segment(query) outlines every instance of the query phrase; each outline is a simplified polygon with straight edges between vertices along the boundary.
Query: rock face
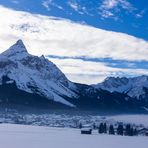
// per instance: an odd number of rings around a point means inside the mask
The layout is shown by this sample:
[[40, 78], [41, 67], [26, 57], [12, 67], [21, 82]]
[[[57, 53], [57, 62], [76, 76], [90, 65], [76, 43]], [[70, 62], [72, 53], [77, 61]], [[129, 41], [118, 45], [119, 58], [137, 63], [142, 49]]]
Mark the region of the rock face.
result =
[[121, 77], [123, 78], [116, 77], [118, 78], [111, 77], [107, 78], [103, 83], [100, 83], [96, 85], [94, 85], [95, 88], [100, 89], [106, 90], [110, 92], [117, 92], [126, 94], [131, 97], [136, 99], [140, 100], [144, 99], [148, 101], [148, 97], [147, 93], [148, 87], [148, 76], [140, 76], [138, 77], [131, 78]]
[[95, 110], [99, 110], [103, 112], [137, 112], [135, 113], [143, 112], [148, 110], [148, 76], [143, 76], [129, 79], [127, 78], [115, 78], [111, 77], [106, 79], [103, 83], [95, 85], [86, 85], [74, 83], [68, 80], [64, 74], [60, 70], [57, 66], [43, 56], [40, 57], [34, 56], [28, 53], [25, 46], [22, 41], [23, 40], [18, 40], [14, 45], [4, 52], [0, 54], [0, 105], [19, 105], [33, 107], [40, 107], [49, 109], [52, 108], [71, 108], [76, 109]]
[[[72, 90], [72, 89], [76, 89], [76, 86], [68, 80], [65, 76], [56, 66], [56, 65], [49, 61], [43, 56], [39, 57], [31, 55], [28, 53], [25, 46], [21, 40], [18, 40], [16, 43], [7, 50], [0, 55], [0, 85], [5, 84], [10, 84], [15, 82], [17, 88], [26, 92], [30, 93], [34, 93], [49, 99], [69, 106], [74, 107], [71, 103], [65, 100], [62, 96], [68, 97], [71, 98], [77, 98], [77, 96]], [[5, 81], [4, 82], [4, 78], [5, 76]], [[8, 79], [6, 79], [7, 76]]]

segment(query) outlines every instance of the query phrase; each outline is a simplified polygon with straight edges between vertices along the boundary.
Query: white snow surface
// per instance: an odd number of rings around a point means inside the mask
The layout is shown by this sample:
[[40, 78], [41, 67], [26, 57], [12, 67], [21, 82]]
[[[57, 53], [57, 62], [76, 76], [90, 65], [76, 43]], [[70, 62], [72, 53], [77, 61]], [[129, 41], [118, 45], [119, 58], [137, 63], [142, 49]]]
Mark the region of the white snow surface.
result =
[[100, 135], [96, 132], [98, 131], [93, 131], [93, 135], [81, 135], [79, 129], [59, 128], [54, 128], [44, 127], [20, 125], [6, 124], [1, 124], [0, 127], [0, 147], [3, 148], [99, 148], [97, 147], [106, 148], [132, 148], [130, 147], [137, 148], [146, 148], [148, 144], [148, 140], [147, 137], [141, 136], [130, 137], [126, 136], [122, 136]]
[[[0, 84], [2, 84], [2, 78], [5, 74], [6, 75], [11, 79], [15, 81], [18, 88], [27, 92], [32, 93], [38, 93], [38, 94], [53, 100], [64, 104], [69, 106], [74, 107], [74, 105], [67, 101], [62, 97], [60, 96], [64, 96], [72, 98], [73, 97], [77, 98], [77, 95], [72, 91], [77, 88], [76, 87], [73, 83], [68, 80], [65, 76], [59, 69], [59, 68], [50, 61], [49, 61], [43, 56], [39, 57], [31, 55], [28, 53], [26, 48], [22, 41], [23, 40], [18, 40], [16, 43], [7, 50], [1, 54], [0, 55]], [[28, 87], [31, 86], [33, 87]], [[32, 88], [34, 87], [35, 89]]]
[[143, 90], [144, 86], [146, 88], [148, 88], [148, 76], [142, 75], [144, 76], [140, 76], [132, 78], [120, 77], [122, 78], [118, 77], [109, 77], [104, 80], [105, 81], [96, 85], [93, 85], [95, 88], [100, 89], [100, 88], [104, 90], [110, 91], [111, 92], [115, 92], [126, 93], [131, 97], [139, 99], [140, 96], [145, 95], [145, 91]]

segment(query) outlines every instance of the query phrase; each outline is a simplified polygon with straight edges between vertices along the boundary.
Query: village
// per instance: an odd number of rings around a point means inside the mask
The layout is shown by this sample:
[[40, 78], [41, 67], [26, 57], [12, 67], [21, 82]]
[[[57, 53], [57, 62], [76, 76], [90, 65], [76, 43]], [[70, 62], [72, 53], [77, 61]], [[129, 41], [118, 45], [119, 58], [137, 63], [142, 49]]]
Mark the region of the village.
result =
[[17, 111], [11, 110], [7, 110], [7, 112], [1, 112], [0, 115], [0, 123], [9, 123], [13, 124], [30, 125], [41, 126], [48, 127], [65, 128], [80, 129], [80, 134], [88, 134], [93, 135], [94, 133], [100, 135], [109, 135], [130, 136], [148, 136], [148, 124], [147, 115], [141, 115], [141, 121], [136, 119], [140, 116], [136, 115], [131, 115], [111, 116], [97, 116], [84, 114], [80, 115], [64, 114], [55, 113], [45, 114], [36, 114], [18, 113]]

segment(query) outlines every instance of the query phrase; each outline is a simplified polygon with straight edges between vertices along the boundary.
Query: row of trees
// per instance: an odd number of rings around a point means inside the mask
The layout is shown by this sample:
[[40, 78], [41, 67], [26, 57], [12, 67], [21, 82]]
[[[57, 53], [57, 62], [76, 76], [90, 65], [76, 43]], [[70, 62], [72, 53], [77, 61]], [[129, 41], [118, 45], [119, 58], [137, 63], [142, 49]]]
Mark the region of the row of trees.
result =
[[[98, 129], [98, 133], [102, 134], [104, 133], [112, 135], [118, 134], [117, 135], [133, 136], [138, 135], [138, 133], [137, 129], [132, 127], [132, 125], [128, 124], [124, 126], [123, 124], [118, 124], [120, 125], [115, 126], [111, 124], [107, 126], [107, 124], [105, 123], [100, 123], [99, 127], [98, 125], [97, 127], [96, 124], [93, 124], [93, 129]], [[83, 128], [83, 126], [81, 122], [79, 125], [79, 128]]]
[[[117, 134], [118, 135], [122, 135], [131, 136], [138, 135], [137, 129], [132, 127], [130, 124], [128, 124], [124, 127], [126, 128], [124, 128], [123, 124], [119, 124], [115, 130], [114, 126], [112, 124], [107, 127], [106, 123], [100, 123], [99, 128], [98, 126], [98, 131], [100, 134], [105, 133], [107, 133], [113, 135]], [[95, 126], [94, 128], [96, 128]]]

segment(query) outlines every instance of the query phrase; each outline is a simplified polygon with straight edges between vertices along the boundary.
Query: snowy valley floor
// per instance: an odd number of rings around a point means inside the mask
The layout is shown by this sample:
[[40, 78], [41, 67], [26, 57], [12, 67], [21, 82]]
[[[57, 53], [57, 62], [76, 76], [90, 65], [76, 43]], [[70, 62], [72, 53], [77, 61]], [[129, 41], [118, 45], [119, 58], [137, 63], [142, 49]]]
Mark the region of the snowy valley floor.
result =
[[6, 124], [0, 124], [0, 148], [133, 148], [147, 148], [148, 144], [148, 137], [140, 136], [131, 137], [125, 136], [118, 136], [102, 135], [96, 134], [98, 133], [94, 131], [92, 135], [81, 135], [79, 129], [65, 128], [54, 128], [48, 127], [30, 126], [26, 125]]

